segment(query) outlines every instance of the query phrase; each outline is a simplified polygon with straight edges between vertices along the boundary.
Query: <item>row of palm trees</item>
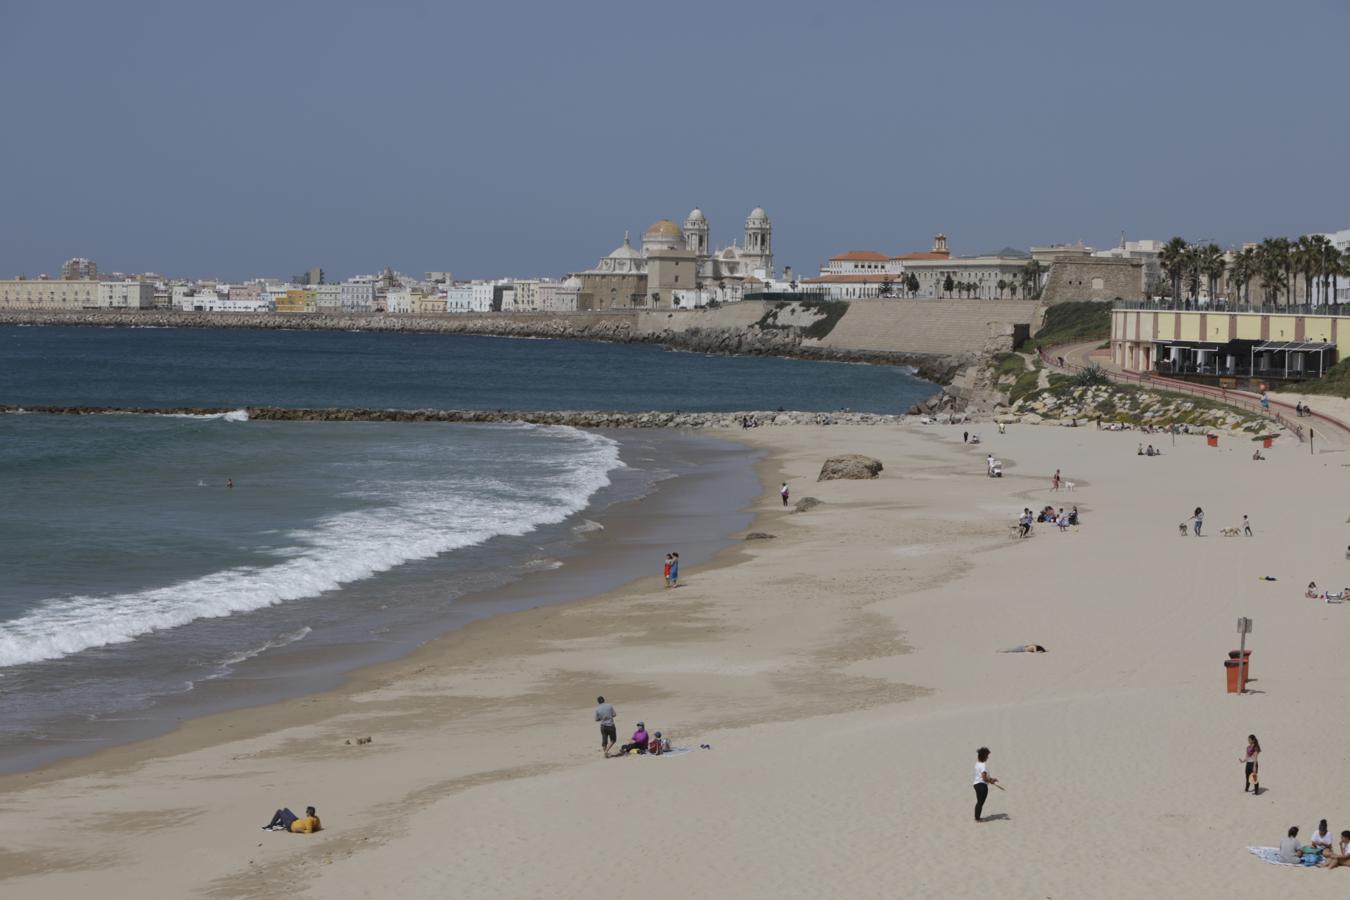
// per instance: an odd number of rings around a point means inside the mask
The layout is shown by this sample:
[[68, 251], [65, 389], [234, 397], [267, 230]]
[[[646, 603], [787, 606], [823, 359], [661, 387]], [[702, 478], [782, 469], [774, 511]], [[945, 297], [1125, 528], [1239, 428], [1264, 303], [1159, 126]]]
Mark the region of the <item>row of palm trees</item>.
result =
[[1260, 244], [1227, 253], [1216, 244], [1192, 244], [1180, 237], [1173, 237], [1160, 252], [1160, 263], [1170, 285], [1173, 300], [1183, 299], [1198, 300], [1202, 279], [1212, 301], [1216, 299], [1222, 282], [1227, 278], [1227, 288], [1235, 294], [1228, 299], [1233, 302], [1250, 303], [1250, 288], [1253, 283], [1259, 284], [1261, 303], [1278, 306], [1282, 294], [1290, 305], [1296, 296], [1297, 277], [1301, 276], [1304, 283], [1304, 303], [1335, 304], [1335, 278], [1350, 275], [1350, 252], [1337, 249], [1325, 235], [1305, 235], [1293, 240], [1282, 237], [1265, 238]]

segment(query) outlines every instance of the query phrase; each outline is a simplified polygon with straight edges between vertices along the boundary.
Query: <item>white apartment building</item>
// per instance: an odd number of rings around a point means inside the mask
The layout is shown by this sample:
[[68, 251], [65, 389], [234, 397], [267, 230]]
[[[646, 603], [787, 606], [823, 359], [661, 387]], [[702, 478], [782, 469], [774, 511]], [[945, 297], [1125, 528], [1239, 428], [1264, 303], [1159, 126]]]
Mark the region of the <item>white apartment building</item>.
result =
[[414, 306], [414, 296], [412, 290], [408, 288], [399, 287], [389, 289], [386, 294], [386, 309], [389, 314], [411, 314], [415, 311]]
[[472, 311], [479, 312], [492, 312], [494, 295], [496, 286], [493, 282], [484, 281], [482, 282], [473, 282], [471, 286], [473, 291], [473, 302]]
[[874, 251], [853, 250], [831, 257], [821, 269], [820, 276], [841, 275], [868, 275], [899, 274], [904, 267], [896, 258]]
[[0, 309], [76, 309], [95, 308], [98, 304], [98, 282], [91, 280], [49, 280], [44, 278], [35, 280], [20, 279], [0, 281]]
[[117, 309], [146, 309], [153, 308], [155, 300], [155, 287], [152, 283], [136, 280], [127, 280], [114, 282], [98, 282], [97, 304], [100, 308]]
[[341, 308], [343, 312], [354, 313], [370, 312], [374, 307], [375, 299], [375, 286], [373, 282], [361, 280], [344, 282], [339, 285], [341, 297]]
[[542, 311], [555, 312], [573, 312], [577, 310], [581, 283], [580, 279], [571, 277], [561, 282], [553, 281], [540, 281], [537, 290], [537, 308]]
[[463, 284], [461, 285], [448, 285], [445, 292], [446, 308], [447, 313], [465, 313], [475, 311], [473, 307], [473, 285]]

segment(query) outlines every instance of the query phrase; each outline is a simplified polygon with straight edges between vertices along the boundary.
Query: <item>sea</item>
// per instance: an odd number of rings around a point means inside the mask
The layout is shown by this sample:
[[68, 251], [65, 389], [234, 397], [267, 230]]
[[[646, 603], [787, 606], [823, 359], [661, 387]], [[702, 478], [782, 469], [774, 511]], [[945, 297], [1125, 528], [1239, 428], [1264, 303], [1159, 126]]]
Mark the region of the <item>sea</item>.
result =
[[233, 408], [219, 416], [0, 414], [0, 772], [20, 770], [169, 729], [182, 718], [330, 687], [355, 666], [397, 657], [437, 635], [484, 616], [605, 591], [654, 569], [666, 549], [680, 549], [688, 569], [725, 547], [760, 490], [749, 449], [714, 437], [660, 431], [597, 431], [526, 425], [250, 421], [246, 406], [721, 411], [762, 409], [902, 411], [935, 389], [901, 368], [677, 353], [650, 346], [422, 334], [15, 326], [0, 328], [0, 404]]

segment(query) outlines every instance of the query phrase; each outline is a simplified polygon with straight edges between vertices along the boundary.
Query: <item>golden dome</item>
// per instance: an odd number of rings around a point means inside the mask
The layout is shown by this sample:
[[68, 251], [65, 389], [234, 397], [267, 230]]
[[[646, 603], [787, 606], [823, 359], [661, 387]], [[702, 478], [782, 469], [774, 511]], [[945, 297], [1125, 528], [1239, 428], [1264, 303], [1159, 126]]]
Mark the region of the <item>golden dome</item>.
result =
[[644, 236], [645, 237], [660, 237], [680, 239], [684, 236], [679, 226], [674, 221], [664, 219], [658, 221], [649, 227]]

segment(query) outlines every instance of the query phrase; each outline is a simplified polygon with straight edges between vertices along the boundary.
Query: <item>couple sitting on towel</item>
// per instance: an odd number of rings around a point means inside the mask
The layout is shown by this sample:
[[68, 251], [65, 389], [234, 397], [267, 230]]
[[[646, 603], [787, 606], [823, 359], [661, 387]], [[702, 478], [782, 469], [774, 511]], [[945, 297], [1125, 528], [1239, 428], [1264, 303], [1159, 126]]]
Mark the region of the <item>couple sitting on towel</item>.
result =
[[658, 755], [671, 749], [668, 739], [663, 739], [661, 731], [656, 731], [649, 736], [644, 722], [639, 721], [630, 743], [621, 746], [620, 751], [621, 755], [633, 752], [640, 754]]

